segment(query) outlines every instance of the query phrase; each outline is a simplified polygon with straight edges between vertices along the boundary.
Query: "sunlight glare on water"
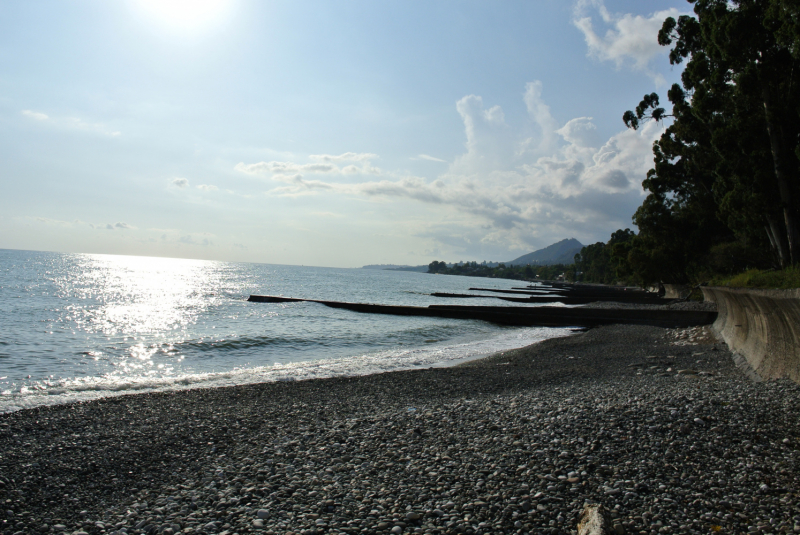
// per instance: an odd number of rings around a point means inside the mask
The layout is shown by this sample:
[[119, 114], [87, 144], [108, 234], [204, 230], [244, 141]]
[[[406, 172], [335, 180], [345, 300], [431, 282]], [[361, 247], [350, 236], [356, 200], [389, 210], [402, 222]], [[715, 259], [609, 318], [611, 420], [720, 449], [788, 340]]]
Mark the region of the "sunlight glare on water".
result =
[[124, 256], [93, 255], [86, 257], [79, 277], [74, 279], [65, 276], [57, 281], [64, 294], [91, 299], [93, 290], [100, 293], [95, 297], [103, 303], [98, 309], [84, 309], [85, 317], [76, 318], [76, 322], [90, 332], [101, 332], [111, 335], [122, 333], [133, 335], [140, 333], [152, 333], [185, 328], [197, 319], [198, 314], [210, 304], [204, 293], [215, 285], [213, 263], [204, 261]]
[[[252, 304], [246, 298], [254, 293], [332, 300], [419, 306], [451, 302], [463, 304], [457, 300], [432, 298], [431, 292], [464, 293], [472, 285], [510, 289], [519, 282], [372, 270], [324, 268], [141, 257], [0, 250], [0, 412], [41, 405], [101, 397], [118, 393], [360, 374], [448, 363], [568, 333], [565, 329], [503, 327], [475, 320], [362, 314], [312, 303]], [[487, 298], [484, 303], [500, 307], [509, 303]]]

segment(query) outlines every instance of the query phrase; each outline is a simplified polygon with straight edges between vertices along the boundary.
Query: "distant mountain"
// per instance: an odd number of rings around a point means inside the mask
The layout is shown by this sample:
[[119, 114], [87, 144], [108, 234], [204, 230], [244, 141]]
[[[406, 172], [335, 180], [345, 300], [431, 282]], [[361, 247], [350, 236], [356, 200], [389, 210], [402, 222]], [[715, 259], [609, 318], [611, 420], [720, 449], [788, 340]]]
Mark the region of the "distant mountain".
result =
[[522, 256], [505, 264], [510, 265], [525, 265], [529, 264], [536, 265], [571, 264], [574, 262], [574, 255], [580, 252], [583, 246], [580, 242], [573, 238], [563, 240], [544, 248]]

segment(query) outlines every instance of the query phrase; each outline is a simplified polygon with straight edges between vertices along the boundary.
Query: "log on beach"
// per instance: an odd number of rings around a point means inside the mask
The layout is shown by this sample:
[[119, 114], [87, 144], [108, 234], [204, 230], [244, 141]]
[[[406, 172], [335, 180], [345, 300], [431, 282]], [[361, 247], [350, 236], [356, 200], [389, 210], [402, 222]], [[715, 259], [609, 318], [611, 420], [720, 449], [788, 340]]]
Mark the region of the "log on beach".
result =
[[688, 343], [697, 329], [673, 331], [653, 327], [616, 325], [551, 340], [454, 367], [413, 370], [372, 375], [132, 395], [0, 415], [0, 533], [176, 534], [181, 533], [416, 534], [567, 534], [575, 530], [586, 502], [604, 505], [615, 533], [791, 533], [800, 498], [797, 487], [800, 387], [788, 381], [750, 382], [738, 371], [724, 345], [712, 342]]

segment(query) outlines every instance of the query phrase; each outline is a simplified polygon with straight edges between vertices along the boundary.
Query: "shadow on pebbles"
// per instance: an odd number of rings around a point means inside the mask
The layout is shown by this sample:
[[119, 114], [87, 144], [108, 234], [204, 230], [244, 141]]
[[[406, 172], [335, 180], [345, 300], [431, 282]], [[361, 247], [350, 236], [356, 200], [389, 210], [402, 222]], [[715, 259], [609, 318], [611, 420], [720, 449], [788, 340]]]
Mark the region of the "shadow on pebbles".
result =
[[602, 503], [610, 512], [614, 533], [800, 533], [798, 469], [800, 386], [785, 381], [751, 382], [734, 366], [730, 353], [702, 329], [674, 331], [650, 327], [610, 326], [504, 353], [456, 367], [396, 372], [369, 376], [125, 396], [85, 403], [21, 411], [0, 416], [0, 531], [4, 533], [99, 533], [158, 534], [195, 533], [402, 534], [575, 533], [578, 516], [586, 503]]

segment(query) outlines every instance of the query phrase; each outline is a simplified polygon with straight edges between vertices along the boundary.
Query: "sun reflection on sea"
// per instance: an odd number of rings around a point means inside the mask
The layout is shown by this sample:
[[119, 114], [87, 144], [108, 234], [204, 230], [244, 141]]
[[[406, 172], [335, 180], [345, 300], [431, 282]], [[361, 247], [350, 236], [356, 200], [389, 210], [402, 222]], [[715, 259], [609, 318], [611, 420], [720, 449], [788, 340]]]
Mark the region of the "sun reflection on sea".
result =
[[85, 302], [85, 306], [75, 305], [66, 308], [60, 319], [65, 328], [76, 328], [87, 333], [104, 334], [110, 342], [121, 339], [128, 348], [124, 355], [115, 352], [112, 344], [110, 352], [87, 353], [86, 358], [108, 360], [113, 369], [111, 375], [127, 375], [135, 370], [140, 373], [150, 366], [155, 373], [167, 374], [174, 370], [172, 366], [162, 364], [154, 365], [152, 357], [177, 357], [173, 343], [183, 340], [183, 335], [214, 302], [213, 293], [214, 284], [220, 275], [217, 263], [210, 261], [127, 256], [95, 255], [80, 255], [80, 274], [54, 280], [63, 296], [76, 297]]

